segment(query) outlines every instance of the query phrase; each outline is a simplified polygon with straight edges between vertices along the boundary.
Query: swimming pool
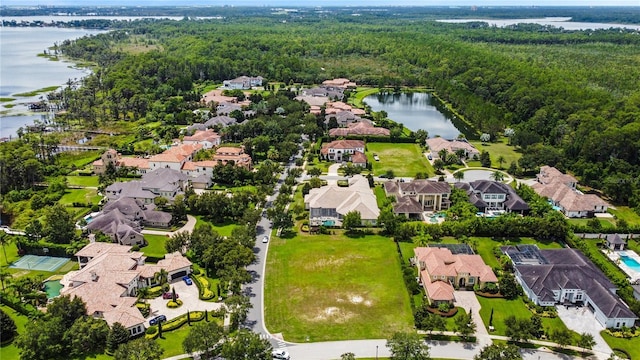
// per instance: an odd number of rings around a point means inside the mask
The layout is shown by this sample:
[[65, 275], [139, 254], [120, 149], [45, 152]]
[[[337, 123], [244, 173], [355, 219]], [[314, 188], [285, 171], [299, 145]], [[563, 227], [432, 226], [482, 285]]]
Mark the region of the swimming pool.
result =
[[622, 263], [623, 263], [631, 269], [635, 271], [636, 271], [640, 272], [640, 263], [633, 258], [630, 257], [626, 255], [620, 255], [620, 259]]
[[60, 295], [60, 292], [63, 287], [63, 286], [59, 280], [47, 280], [49, 281], [45, 281], [43, 286], [44, 290], [47, 294], [47, 298], [50, 299], [54, 298]]
[[333, 226], [335, 225], [335, 221], [333, 220], [327, 220], [323, 221], [322, 225], [325, 226]]

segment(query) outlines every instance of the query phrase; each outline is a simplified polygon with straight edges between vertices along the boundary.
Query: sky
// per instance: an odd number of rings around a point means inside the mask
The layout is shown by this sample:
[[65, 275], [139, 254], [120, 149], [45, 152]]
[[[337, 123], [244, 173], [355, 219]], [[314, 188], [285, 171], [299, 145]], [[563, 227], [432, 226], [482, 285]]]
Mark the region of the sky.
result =
[[367, 6], [469, 6], [473, 5], [480, 6], [640, 6], [640, 0], [320, 0], [316, 1], [302, 0], [220, 0], [213, 1], [209, 0], [138, 0], [133, 3], [129, 0], [2, 0], [1, 5], [61, 5], [65, 6], [74, 5], [78, 6], [115, 5], [119, 6], [124, 5], [150, 6], [159, 5], [208, 5], [219, 6], [223, 5], [246, 6], [307, 6], [311, 7], [318, 6], [356, 6], [360, 7]]

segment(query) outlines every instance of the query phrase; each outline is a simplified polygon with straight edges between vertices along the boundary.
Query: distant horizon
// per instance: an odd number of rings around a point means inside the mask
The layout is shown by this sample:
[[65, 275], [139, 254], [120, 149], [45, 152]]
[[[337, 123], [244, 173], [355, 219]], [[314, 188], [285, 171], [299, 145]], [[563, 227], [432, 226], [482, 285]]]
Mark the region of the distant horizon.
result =
[[388, 0], [352, 0], [347, 4], [339, 0], [327, 0], [315, 2], [307, 1], [281, 0], [228, 0], [212, 4], [210, 0], [189, 0], [185, 1], [175, 0], [138, 0], [134, 6], [130, 1], [122, 0], [98, 0], [94, 1], [84, 0], [4, 0], [2, 6], [41, 6], [58, 7], [63, 6], [82, 7], [116, 6], [139, 7], [162, 6], [178, 6], [245, 7], [290, 7], [294, 8], [315, 7], [426, 7], [434, 6], [441, 7], [468, 7], [472, 6], [483, 7], [519, 7], [523, 8], [538, 7], [640, 7], [640, 0], [610, 0], [606, 1], [600, 0], [587, 1], [577, 0], [532, 0], [527, 3], [514, 4], [512, 0], [493, 0], [489, 1], [455, 0], [451, 1], [443, 0], [431, 0], [427, 1], [413, 0], [400, 0], [392, 2]]

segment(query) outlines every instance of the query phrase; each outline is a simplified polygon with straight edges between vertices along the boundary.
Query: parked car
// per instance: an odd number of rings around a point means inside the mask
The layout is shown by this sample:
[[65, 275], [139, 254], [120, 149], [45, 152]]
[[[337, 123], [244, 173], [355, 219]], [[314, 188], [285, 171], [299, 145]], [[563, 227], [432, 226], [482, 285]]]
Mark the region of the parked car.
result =
[[272, 357], [275, 359], [289, 360], [290, 358], [290, 357], [289, 353], [285, 350], [273, 350], [272, 353]]
[[[173, 295], [173, 293], [171, 292], [165, 292], [165, 294], [164, 292], [162, 296], [163, 298], [164, 299], [172, 299]], [[179, 297], [179, 295], [177, 292], [176, 294], [176, 299], [180, 298]]]
[[268, 236], [264, 236], [262, 240], [262, 243], [268, 243], [269, 239]]
[[150, 325], [156, 325], [161, 322], [166, 322], [167, 319], [165, 315], [160, 315], [151, 319], [149, 322]]
[[189, 276], [185, 276], [181, 279], [187, 284], [185, 285], [192, 285], [193, 283]]

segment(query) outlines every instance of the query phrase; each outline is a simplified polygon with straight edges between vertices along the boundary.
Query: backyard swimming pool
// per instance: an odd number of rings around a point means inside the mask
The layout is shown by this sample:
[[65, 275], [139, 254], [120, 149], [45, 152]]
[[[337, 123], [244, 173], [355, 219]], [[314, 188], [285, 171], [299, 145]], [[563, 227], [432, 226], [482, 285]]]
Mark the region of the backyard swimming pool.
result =
[[630, 257], [626, 255], [620, 255], [620, 259], [622, 263], [623, 263], [631, 269], [640, 272], [640, 263], [633, 258]]
[[60, 292], [63, 287], [60, 281], [58, 280], [49, 280], [44, 282], [43, 286], [44, 290], [47, 294], [47, 298], [50, 299], [54, 298], [60, 295]]

